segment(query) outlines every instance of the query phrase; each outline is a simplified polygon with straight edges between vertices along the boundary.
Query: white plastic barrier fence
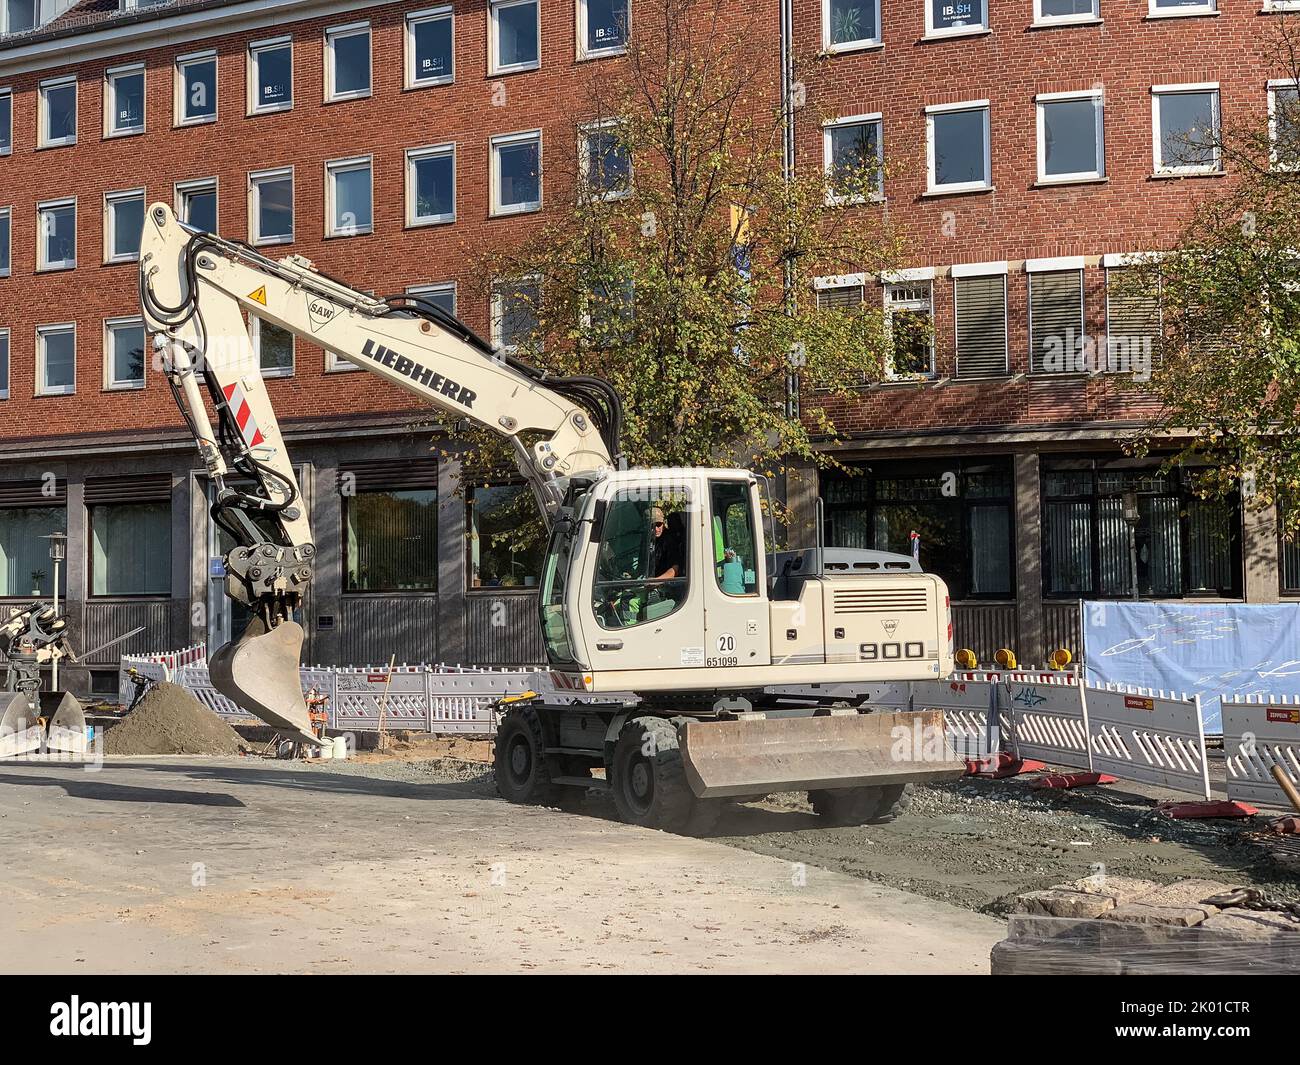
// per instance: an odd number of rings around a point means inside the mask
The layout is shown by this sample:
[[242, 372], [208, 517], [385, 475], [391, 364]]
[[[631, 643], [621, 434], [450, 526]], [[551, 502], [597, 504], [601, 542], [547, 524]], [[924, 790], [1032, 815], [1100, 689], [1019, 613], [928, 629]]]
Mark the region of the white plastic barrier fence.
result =
[[1098, 687], [1086, 686], [1082, 689], [1092, 756], [1092, 769], [1125, 779], [1150, 783], [1209, 800], [1210, 790], [1199, 696], [1116, 685]]
[[990, 716], [996, 705], [998, 685], [986, 679], [978, 679], [968, 673], [947, 680], [917, 681], [911, 683], [911, 708], [915, 710], [943, 710], [948, 738], [959, 758], [985, 759], [1002, 745], [1001, 724], [991, 732], [989, 728]]
[[1291, 811], [1290, 801], [1272, 773], [1272, 766], [1280, 767], [1292, 784], [1300, 789], [1300, 698], [1260, 694], [1253, 696], [1222, 696], [1224, 741], [1228, 798]]
[[1012, 750], [1018, 759], [1028, 758], [1079, 769], [1091, 769], [1086, 712], [1077, 676], [1068, 673], [1007, 671], [989, 675], [999, 680], [999, 705], [1002, 716], [1008, 719]]

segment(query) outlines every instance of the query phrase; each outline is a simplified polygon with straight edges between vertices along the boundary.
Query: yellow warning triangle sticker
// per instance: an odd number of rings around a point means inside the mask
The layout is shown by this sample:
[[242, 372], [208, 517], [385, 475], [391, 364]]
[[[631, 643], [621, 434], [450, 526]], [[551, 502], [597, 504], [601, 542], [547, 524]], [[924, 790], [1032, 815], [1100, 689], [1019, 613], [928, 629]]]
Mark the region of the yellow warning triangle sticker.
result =
[[257, 302], [264, 306], [268, 305], [265, 285], [258, 288], [247, 297]]

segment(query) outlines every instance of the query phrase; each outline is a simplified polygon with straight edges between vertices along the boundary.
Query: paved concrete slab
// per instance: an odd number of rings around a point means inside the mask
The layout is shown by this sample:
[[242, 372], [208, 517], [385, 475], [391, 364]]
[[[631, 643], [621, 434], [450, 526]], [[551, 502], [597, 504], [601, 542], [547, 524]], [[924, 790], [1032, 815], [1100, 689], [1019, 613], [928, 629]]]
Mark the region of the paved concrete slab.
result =
[[547, 809], [515, 807], [457, 784], [414, 784], [374, 778], [337, 768], [247, 760], [161, 758], [109, 759], [98, 773], [71, 766], [0, 764], [0, 893], [5, 913], [0, 968], [12, 972], [483, 972], [516, 971], [707, 972], [987, 972], [990, 947], [1006, 933], [1004, 922], [856, 878], [728, 847]]

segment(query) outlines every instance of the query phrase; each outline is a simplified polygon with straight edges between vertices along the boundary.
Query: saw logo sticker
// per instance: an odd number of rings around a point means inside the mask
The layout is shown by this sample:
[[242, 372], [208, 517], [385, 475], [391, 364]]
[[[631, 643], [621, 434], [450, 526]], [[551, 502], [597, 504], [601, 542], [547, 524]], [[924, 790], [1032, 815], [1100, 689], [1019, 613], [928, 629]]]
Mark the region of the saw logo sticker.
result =
[[897, 629], [898, 625], [898, 621], [895, 619], [881, 620], [882, 627], [888, 636], [892, 637]]
[[332, 320], [337, 315], [337, 308], [322, 298], [316, 297], [308, 297], [307, 306], [308, 315], [313, 331], [317, 331]]

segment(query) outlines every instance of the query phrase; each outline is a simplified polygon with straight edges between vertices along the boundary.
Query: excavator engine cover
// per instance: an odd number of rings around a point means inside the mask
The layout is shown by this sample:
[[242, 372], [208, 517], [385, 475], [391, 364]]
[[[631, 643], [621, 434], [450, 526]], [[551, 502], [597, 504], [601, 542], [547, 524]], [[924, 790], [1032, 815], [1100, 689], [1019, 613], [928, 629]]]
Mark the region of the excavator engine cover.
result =
[[754, 796], [775, 792], [857, 787], [957, 779], [966, 773], [946, 737], [942, 711], [925, 711], [687, 722], [679, 739], [686, 777], [693, 793], [700, 798]]
[[241, 635], [218, 650], [209, 661], [209, 675], [217, 690], [266, 723], [294, 734], [294, 738], [316, 745], [322, 742], [312, 731], [310, 717], [301, 686], [299, 669], [304, 630], [294, 621], [283, 621], [268, 631], [264, 620], [255, 616]]
[[4, 707], [0, 719], [0, 758], [14, 757], [40, 751], [43, 738], [39, 721], [29, 705], [25, 693], [0, 692], [0, 707]]

